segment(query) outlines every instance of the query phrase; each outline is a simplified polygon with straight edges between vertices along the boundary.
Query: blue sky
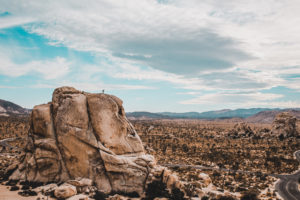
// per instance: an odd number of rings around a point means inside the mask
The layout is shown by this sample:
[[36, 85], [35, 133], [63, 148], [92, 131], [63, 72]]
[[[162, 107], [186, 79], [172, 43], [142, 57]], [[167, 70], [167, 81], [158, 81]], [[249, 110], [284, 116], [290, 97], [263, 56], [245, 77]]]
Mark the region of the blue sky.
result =
[[66, 85], [90, 92], [101, 92], [103, 88], [107, 93], [116, 95], [123, 100], [126, 111], [142, 111], [161, 112], [166, 111], [179, 112], [260, 107], [270, 107], [283, 108], [300, 107], [300, 31], [299, 0], [281, 0], [252, 1], [234, 0], [227, 1], [211, 0], [200, 1], [194, 0], [168, 0], [164, 1], [148, 0], [129, 0], [123, 1], [99, 0], [77, 1], [65, 0], [44, 2], [36, 0], [23, 1], [19, 0], [0, 0], [0, 98], [14, 102], [29, 109], [35, 105], [51, 101], [52, 92], [57, 87]]

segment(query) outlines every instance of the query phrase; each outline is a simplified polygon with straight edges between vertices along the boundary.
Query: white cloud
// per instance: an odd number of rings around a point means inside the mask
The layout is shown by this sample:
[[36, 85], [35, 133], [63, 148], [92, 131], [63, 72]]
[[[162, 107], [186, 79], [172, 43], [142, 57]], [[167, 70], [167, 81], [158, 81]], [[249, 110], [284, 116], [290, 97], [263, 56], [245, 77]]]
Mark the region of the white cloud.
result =
[[95, 83], [81, 82], [82, 83], [67, 81], [59, 81], [54, 84], [38, 84], [31, 86], [34, 88], [52, 88], [54, 89], [58, 87], [65, 86], [70, 86], [83, 91], [96, 92], [102, 92], [102, 90], [108, 91], [113, 90], [145, 90], [154, 89], [156, 88], [142, 85], [140, 85], [112, 84], [105, 84], [100, 81], [99, 81]]
[[[299, 55], [300, 38], [299, 34], [298, 17], [299, 4], [297, 0], [279, 1], [274, 0], [245, 2], [240, 0], [226, 1], [182, 1], [176, 0], [161, 4], [153, 0], [142, 0], [110, 1], [106, 0], [96, 1], [91, 0], [87, 2], [77, 1], [51, 1], [46, 5], [42, 2], [33, 0], [25, 3], [13, 3], [9, 1], [1, 1], [2, 8], [19, 16], [35, 19], [40, 23], [34, 26], [28, 26], [28, 29], [51, 39], [56, 43], [62, 43], [72, 48], [100, 52], [106, 56], [118, 57], [155, 68], [159, 70], [180, 74], [194, 74], [198, 72], [215, 69], [219, 71], [228, 67], [239, 66], [243, 68], [261, 70], [268, 69], [272, 70], [276, 66], [294, 66], [300, 64]], [[247, 54], [255, 55], [256, 59], [248, 59]]]
[[[11, 18], [6, 27], [16, 24], [27, 23], [27, 19], [34, 19], [37, 23], [24, 26], [27, 30], [41, 35], [50, 39], [52, 45], [62, 44], [66, 46], [77, 50], [90, 51], [101, 57], [107, 58], [108, 63], [102, 63], [98, 66], [86, 66], [86, 73], [82, 74], [87, 81], [94, 72], [102, 72], [116, 79], [166, 81], [171, 83], [178, 87], [190, 90], [191, 94], [196, 91], [214, 91], [214, 94], [203, 96], [182, 102], [186, 104], [198, 104], [227, 103], [233, 106], [261, 105], [266, 101], [275, 105], [288, 105], [274, 100], [282, 96], [274, 94], [265, 94], [259, 91], [279, 86], [300, 90], [300, 80], [296, 78], [289, 78], [288, 75], [300, 74], [300, 18], [299, 14], [300, 4], [298, 0], [254, 0], [250, 1], [238, 0], [225, 1], [213, 0], [173, 0], [161, 4], [154, 0], [123, 0], [119, 1], [101, 0], [90, 0], [85, 2], [77, 0], [55, 0], [45, 3], [38, 0], [33, 0], [26, 2], [0, 0], [1, 8], [19, 17]], [[49, 79], [66, 74], [70, 70], [70, 66], [64, 61], [34, 61], [21, 66], [4, 59], [0, 62], [7, 65], [0, 65], [0, 73], [12, 76], [22, 75], [34, 70]], [[117, 85], [107, 85], [96, 83], [81, 84], [84, 88], [96, 90], [100, 87], [136, 89], [149, 88], [145, 86]], [[53, 66], [58, 63], [66, 67], [61, 68]], [[297, 105], [297, 102], [290, 102], [291, 105]], [[1, 66], [11, 66], [6, 68]], [[26, 19], [22, 22], [21, 18]]]
[[9, 89], [19, 88], [20, 87], [10, 86], [4, 85], [0, 85], [0, 88], [4, 88]]
[[66, 59], [59, 57], [57, 57], [51, 60], [33, 61], [18, 64], [9, 59], [7, 55], [3, 54], [0, 54], [0, 74], [9, 76], [14, 77], [16, 77], [24, 75], [31, 73], [36, 73], [41, 74], [43, 78], [48, 79], [55, 79], [63, 76], [67, 74], [69, 71], [71, 63], [66, 60]]
[[250, 56], [239, 48], [239, 42], [229, 37], [223, 37], [222, 34], [217, 33], [206, 24], [207, 14], [208, 10], [200, 10], [190, 9], [188, 13], [187, 10], [176, 5], [164, 4], [160, 4], [153, 0], [142, 0], [112, 1], [105, 0], [84, 2], [80, 1], [52, 1], [45, 4], [39, 1], [32, 0], [24, 4], [12, 4], [8, 2], [2, 2], [3, 9], [7, 9], [9, 12], [34, 18], [40, 23], [33, 25], [27, 26], [28, 30], [42, 35], [50, 39], [54, 40], [54, 43], [61, 43], [69, 47], [79, 50], [83, 50], [94, 51], [133, 61], [157, 69], [168, 72], [179, 74], [196, 74], [204, 70], [219, 70], [230, 68], [237, 61], [250, 59]]
[[273, 108], [295, 108], [300, 107], [300, 101], [295, 101], [279, 100], [285, 96], [278, 94], [254, 92], [252, 93], [221, 93], [207, 94], [203, 95], [187, 100], [180, 102], [181, 104], [188, 105], [200, 105], [207, 106], [208, 110], [213, 109], [220, 109], [229, 108], [233, 109], [242, 108], [254, 108], [258, 107]]
[[246, 105], [249, 107], [254, 107], [254, 106], [258, 107], [262, 107], [277, 108], [299, 108], [300, 106], [300, 101], [275, 101], [273, 102], [251, 102], [253, 103]]
[[0, 17], [0, 29], [3, 29], [12, 27], [34, 22], [35, 21], [31, 18], [25, 17], [18, 17], [12, 16], [14, 17]]

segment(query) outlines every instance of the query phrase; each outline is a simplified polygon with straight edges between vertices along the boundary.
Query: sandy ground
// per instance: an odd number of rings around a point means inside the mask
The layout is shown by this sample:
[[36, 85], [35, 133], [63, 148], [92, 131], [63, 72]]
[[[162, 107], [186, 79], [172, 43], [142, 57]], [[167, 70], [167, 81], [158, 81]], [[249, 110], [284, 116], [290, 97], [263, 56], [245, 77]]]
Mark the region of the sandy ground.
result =
[[49, 200], [53, 198], [43, 197], [39, 195], [40, 196], [35, 196], [25, 197], [18, 195], [18, 192], [21, 190], [17, 191], [9, 191], [9, 186], [1, 185], [0, 183], [0, 200], [35, 200], [39, 197], [41, 198], [39, 199]]

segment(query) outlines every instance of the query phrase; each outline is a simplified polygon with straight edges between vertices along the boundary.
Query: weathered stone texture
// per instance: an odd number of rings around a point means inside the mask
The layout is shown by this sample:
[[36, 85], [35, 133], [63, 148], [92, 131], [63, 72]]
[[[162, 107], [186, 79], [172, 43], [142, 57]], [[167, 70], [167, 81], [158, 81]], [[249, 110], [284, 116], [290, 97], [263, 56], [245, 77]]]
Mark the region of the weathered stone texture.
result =
[[273, 136], [282, 137], [288, 137], [297, 136], [296, 123], [297, 119], [289, 113], [287, 112], [281, 112], [283, 113], [279, 113], [275, 118], [272, 124], [272, 128], [271, 132]]
[[[114, 96], [106, 94], [92, 94], [79, 91], [71, 87], [62, 87], [56, 89], [53, 93], [52, 102], [34, 107], [31, 117], [31, 127], [28, 136], [28, 140], [25, 152], [17, 168], [9, 178], [13, 180], [21, 180], [46, 183], [49, 182], [67, 182], [74, 185], [82, 190], [81, 182], [75, 180], [90, 180], [85, 184], [96, 186], [98, 190], [105, 193], [116, 192], [130, 193], [135, 192], [141, 194], [145, 191], [146, 184], [151, 179], [160, 179], [172, 188], [179, 179], [164, 168], [156, 166], [153, 156], [145, 154], [141, 141], [133, 127], [126, 117], [125, 112], [120, 99]], [[76, 188], [69, 185], [63, 185], [55, 189], [55, 196], [62, 198], [66, 198], [76, 194]], [[149, 175], [154, 172], [157, 175]]]

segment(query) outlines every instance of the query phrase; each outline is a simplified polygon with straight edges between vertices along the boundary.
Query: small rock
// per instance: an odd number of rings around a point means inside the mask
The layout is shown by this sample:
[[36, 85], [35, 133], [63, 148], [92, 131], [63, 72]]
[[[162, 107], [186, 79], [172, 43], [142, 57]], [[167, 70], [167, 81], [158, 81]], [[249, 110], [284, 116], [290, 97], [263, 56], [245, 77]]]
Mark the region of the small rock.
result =
[[91, 186], [92, 184], [92, 180], [87, 178], [84, 178], [79, 181], [82, 187], [83, 186]]
[[78, 187], [91, 186], [92, 184], [92, 180], [91, 180], [87, 178], [83, 178], [79, 180], [71, 180], [67, 181], [67, 183], [75, 186]]
[[74, 186], [66, 183], [56, 188], [54, 192], [55, 197], [60, 198], [68, 198], [77, 194], [77, 191], [75, 186]]
[[79, 195], [75, 195], [67, 199], [68, 200], [88, 200], [89, 199], [87, 195], [81, 194], [77, 194]]
[[111, 200], [128, 200], [128, 198], [120, 195], [119, 194], [115, 194], [117, 195], [111, 196], [108, 198], [106, 199]]
[[38, 193], [40, 192], [44, 193], [43, 194], [52, 192], [53, 191], [58, 187], [57, 184], [53, 184], [55, 183], [51, 184], [50, 184], [43, 186], [38, 187], [33, 190]]
[[203, 187], [207, 187], [208, 185], [212, 183], [212, 182], [208, 174], [202, 173], [201, 172], [198, 176], [198, 178], [199, 178], [201, 183], [204, 184]]

